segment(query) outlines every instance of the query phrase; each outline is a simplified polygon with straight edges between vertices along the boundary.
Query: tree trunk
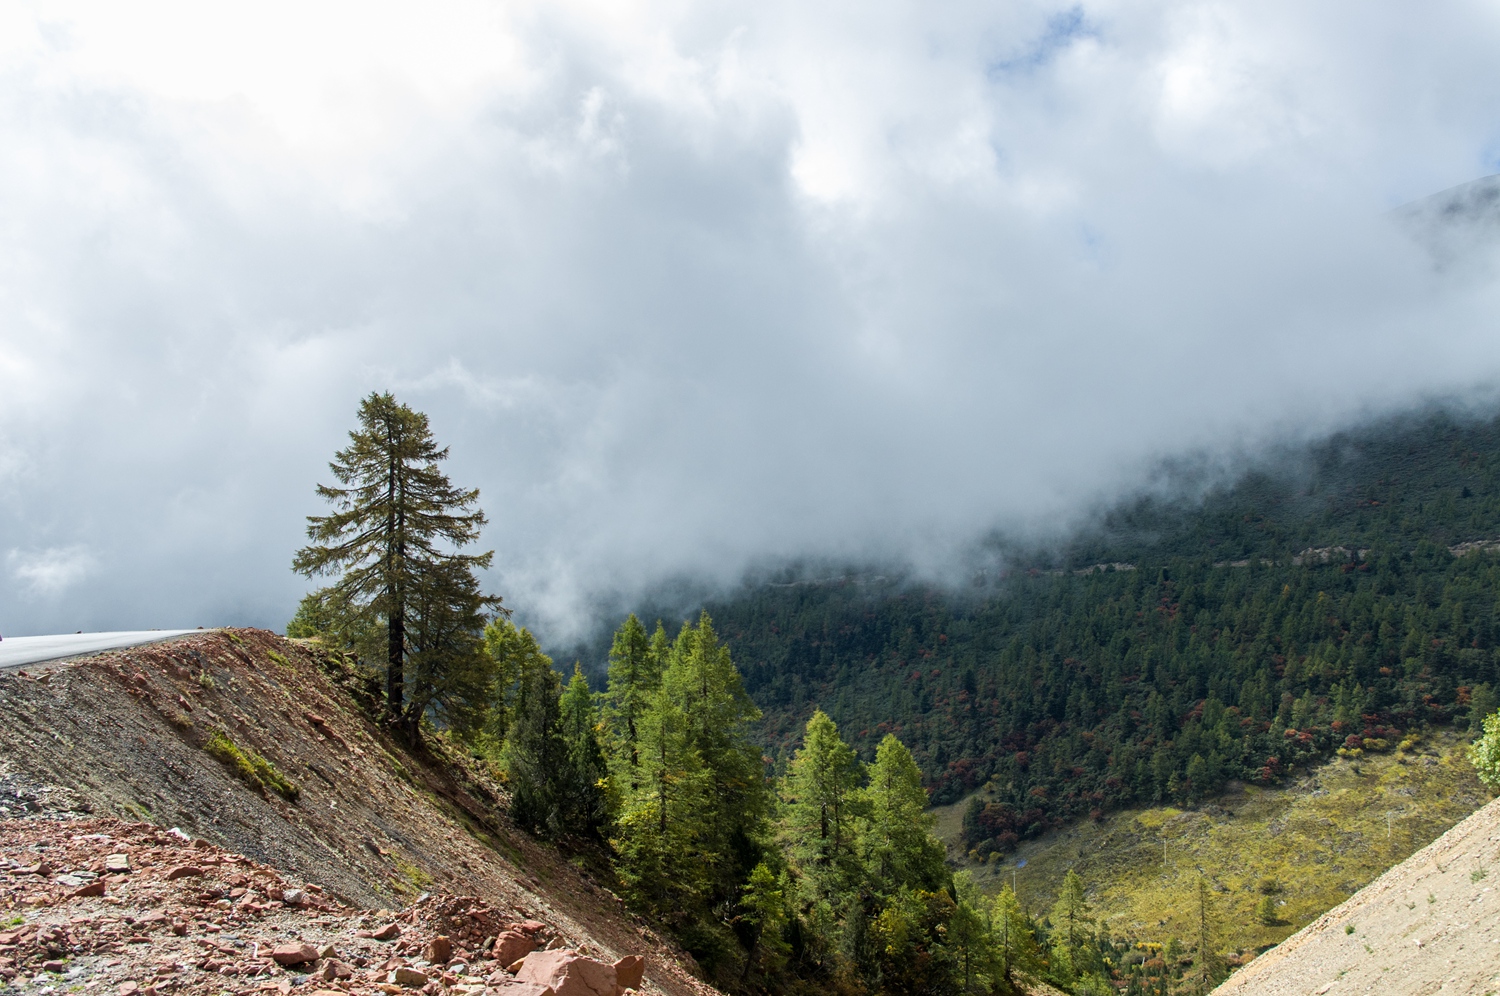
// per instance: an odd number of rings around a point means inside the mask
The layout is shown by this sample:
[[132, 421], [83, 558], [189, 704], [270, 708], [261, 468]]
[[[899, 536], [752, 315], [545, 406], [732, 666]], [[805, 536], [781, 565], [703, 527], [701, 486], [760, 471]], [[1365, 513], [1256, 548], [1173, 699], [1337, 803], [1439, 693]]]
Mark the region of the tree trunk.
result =
[[400, 529], [402, 524], [398, 512], [398, 496], [397, 492], [398, 464], [394, 439], [388, 439], [387, 531], [386, 584], [388, 642], [387, 677], [387, 708], [399, 726], [404, 716], [404, 667], [405, 613], [404, 594], [398, 575], [403, 570]]

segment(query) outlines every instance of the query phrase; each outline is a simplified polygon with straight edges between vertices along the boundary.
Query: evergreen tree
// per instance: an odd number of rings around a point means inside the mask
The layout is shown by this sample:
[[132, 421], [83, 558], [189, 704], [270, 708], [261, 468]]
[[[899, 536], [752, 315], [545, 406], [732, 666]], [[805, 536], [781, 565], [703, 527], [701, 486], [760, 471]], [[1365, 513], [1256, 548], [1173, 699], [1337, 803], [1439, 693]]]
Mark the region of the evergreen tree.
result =
[[1076, 962], [1078, 949], [1091, 935], [1091, 926], [1094, 922], [1091, 906], [1086, 899], [1084, 882], [1071, 867], [1065, 875], [1063, 884], [1050, 916], [1054, 929], [1058, 930], [1060, 943], [1065, 946], [1070, 962]]
[[561, 681], [549, 658], [538, 649], [532, 635], [525, 629], [514, 630], [512, 654], [517, 663], [516, 689], [503, 755], [512, 795], [510, 812], [517, 825], [533, 833], [546, 834], [563, 831], [561, 817], [570, 759], [567, 741], [562, 736], [560, 703]]
[[748, 938], [741, 983], [745, 982], [757, 967], [767, 974], [778, 972], [786, 962], [790, 947], [781, 935], [788, 919], [785, 878], [778, 876], [764, 860], [753, 869], [744, 888], [740, 905], [741, 919], [747, 928]]
[[1480, 780], [1493, 789], [1500, 789], [1500, 712], [1494, 712], [1484, 717], [1481, 722], [1482, 735], [1469, 746], [1469, 756]]
[[720, 858], [709, 849], [711, 834], [708, 819], [710, 778], [689, 734], [687, 718], [682, 708], [662, 689], [650, 698], [638, 724], [639, 785], [626, 791], [613, 845], [618, 855], [618, 870], [634, 901], [675, 924], [706, 915], [711, 868]]
[[947, 926], [946, 939], [956, 963], [958, 990], [964, 993], [987, 993], [992, 990], [999, 975], [993, 940], [991, 903], [984, 897], [968, 872], [958, 872], [953, 877], [954, 912]]
[[795, 865], [813, 885], [817, 898], [830, 902], [856, 877], [856, 834], [854, 817], [857, 806], [855, 794], [862, 774], [854, 751], [843, 741], [834, 722], [823, 712], [817, 709], [807, 723], [801, 747], [795, 752], [782, 787], [782, 834]]
[[696, 627], [685, 625], [674, 644], [661, 680], [662, 691], [681, 713], [688, 742], [699, 758], [707, 783], [701, 816], [705, 849], [715, 857], [707, 863], [713, 883], [712, 896], [716, 902], [734, 901], [752, 868], [761, 861], [770, 798], [760, 750], [749, 739], [749, 725], [760, 718], [760, 713], [744, 690], [740, 676], [731, 659], [729, 649], [719, 642], [706, 611]]
[[551, 668], [551, 660], [542, 651], [531, 633], [503, 617], [491, 621], [483, 631], [484, 649], [491, 662], [492, 682], [485, 722], [486, 739], [497, 747], [502, 746], [508, 732], [519, 677], [535, 668]]
[[[662, 668], [665, 662], [663, 648], [650, 638], [636, 616], [631, 613], [614, 636], [609, 656], [607, 689], [602, 698], [603, 711], [608, 723], [609, 737], [614, 754], [629, 766], [622, 773], [623, 780], [633, 783], [639, 763], [637, 744], [639, 739], [638, 724], [650, 697], [660, 685]], [[661, 645], [666, 643], [665, 630], [658, 624]]]
[[874, 765], [869, 770], [869, 784], [862, 794], [864, 812], [862, 841], [865, 863], [873, 885], [878, 892], [889, 893], [901, 887], [937, 889], [947, 885], [944, 846], [934, 837], [935, 816], [927, 811], [927, 793], [921, 782], [921, 772], [907, 748], [893, 735], [887, 734], [878, 746]]
[[568, 756], [567, 777], [560, 802], [563, 822], [573, 832], [594, 835], [606, 826], [610, 815], [607, 791], [607, 769], [598, 738], [599, 730], [591, 693], [580, 667], [575, 662], [575, 671], [562, 696], [560, 704], [560, 725]]
[[486, 651], [483, 635], [491, 600], [484, 597], [472, 572], [461, 563], [438, 562], [415, 579], [407, 636], [408, 650], [405, 711], [409, 717], [427, 716], [470, 741], [485, 724], [498, 676], [492, 658]]
[[[319, 595], [322, 608], [346, 619], [379, 619], [385, 626], [386, 705], [394, 721], [413, 738], [426, 708], [437, 702], [450, 703], [473, 687], [463, 680], [445, 689], [445, 673], [475, 664], [472, 641], [453, 639], [454, 626], [470, 626], [476, 634], [486, 612], [500, 609], [500, 598], [482, 595], [472, 572], [489, 566], [493, 552], [475, 555], [457, 552], [476, 541], [487, 518], [477, 507], [478, 490], [457, 490], [437, 466], [449, 453], [434, 442], [426, 415], [397, 402], [393, 395], [373, 393], [359, 406], [359, 428], [350, 433], [350, 445], [337, 453], [329, 468], [342, 487], [318, 486], [318, 494], [336, 507], [332, 515], [308, 517], [309, 544], [295, 555], [293, 569], [309, 577], [338, 574], [337, 580]], [[413, 651], [426, 654], [423, 666], [408, 679], [407, 662]], [[413, 637], [426, 633], [429, 647], [414, 647]]]
[[1036, 977], [1042, 972], [1043, 961], [1033, 926], [1010, 887], [1006, 884], [994, 898], [991, 915], [991, 928], [999, 983], [1006, 987], [1001, 991], [1020, 992], [1019, 980], [1023, 977]]

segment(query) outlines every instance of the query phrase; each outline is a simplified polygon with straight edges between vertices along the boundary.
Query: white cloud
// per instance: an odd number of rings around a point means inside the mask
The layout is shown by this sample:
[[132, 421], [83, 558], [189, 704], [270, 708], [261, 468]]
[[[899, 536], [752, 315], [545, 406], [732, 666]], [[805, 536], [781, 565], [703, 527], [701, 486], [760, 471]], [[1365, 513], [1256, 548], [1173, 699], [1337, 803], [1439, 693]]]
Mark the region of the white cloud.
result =
[[6, 562], [11, 575], [29, 594], [45, 598], [54, 598], [83, 580], [97, 569], [98, 563], [88, 549], [80, 545], [69, 547], [25, 551], [14, 548], [7, 553]]
[[[498, 555], [492, 582], [528, 619], [562, 633], [604, 595], [685, 573], [727, 578], [764, 556], [877, 554], [934, 560], [992, 525], [1048, 527], [1134, 480], [1157, 455], [1200, 446], [1225, 452], [1283, 432], [1305, 433], [1424, 396], [1496, 382], [1500, 366], [1492, 269], [1432, 270], [1430, 258], [1385, 216], [1394, 204], [1499, 168], [1500, 14], [1474, 3], [1411, 13], [1401, 5], [1262, 3], [1254, 15], [1208, 0], [986, 3], [461, 2], [430, 11], [392, 4], [268, 4], [243, 12], [150, 1], [0, 5], [0, 536], [19, 550], [94, 550], [95, 566], [70, 582], [95, 627], [284, 622], [304, 585], [287, 567], [360, 395], [389, 387], [431, 414], [458, 483], [481, 486]], [[65, 616], [34, 597], [26, 626], [62, 626]], [[0, 603], [41, 590], [11, 570]]]

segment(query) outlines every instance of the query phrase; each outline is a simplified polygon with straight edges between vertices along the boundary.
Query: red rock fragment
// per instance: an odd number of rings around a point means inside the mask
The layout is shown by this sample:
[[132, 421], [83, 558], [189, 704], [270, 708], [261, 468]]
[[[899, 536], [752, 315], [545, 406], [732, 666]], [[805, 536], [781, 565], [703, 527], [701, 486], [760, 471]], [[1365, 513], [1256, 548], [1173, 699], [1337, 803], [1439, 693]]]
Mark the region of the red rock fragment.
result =
[[645, 965], [645, 958], [639, 955], [628, 955], [616, 961], [613, 965], [616, 975], [616, 982], [619, 990], [639, 989], [643, 981]]
[[72, 891], [71, 896], [76, 898], [91, 897], [96, 897], [105, 895], [106, 889], [106, 883], [104, 879], [99, 879], [86, 884]]
[[405, 966], [399, 966], [391, 971], [390, 982], [408, 988], [420, 988], [426, 985], [428, 981], [427, 976], [421, 972]]
[[545, 929], [545, 924], [541, 923], [537, 921], [528, 919], [514, 923], [508, 925], [507, 929], [531, 935], [541, 932]]
[[495, 959], [502, 965], [508, 966], [530, 954], [538, 946], [532, 937], [513, 930], [507, 930], [496, 938], [493, 949]]
[[203, 876], [204, 872], [202, 868], [195, 865], [180, 865], [169, 869], [164, 878], [169, 881], [172, 881], [187, 877], [199, 877]]
[[497, 996], [556, 996], [554, 990], [547, 986], [533, 982], [525, 982], [512, 979], [495, 985], [493, 991]]
[[270, 957], [280, 965], [287, 966], [309, 963], [317, 960], [317, 950], [309, 944], [302, 943], [278, 945], [271, 950]]
[[430, 940], [425, 949], [425, 959], [433, 964], [444, 965], [452, 958], [453, 946], [450, 938], [445, 935], [437, 935]]
[[401, 933], [399, 926], [395, 923], [391, 923], [379, 928], [374, 931], [369, 933], [368, 936], [376, 940], [385, 941], [393, 940], [399, 937]]
[[617, 987], [614, 967], [565, 949], [535, 952], [527, 956], [516, 975], [518, 981], [535, 983], [551, 988], [557, 996], [616, 996]]
[[66, 963], [61, 960], [49, 960], [42, 963], [42, 970], [55, 973], [62, 973], [66, 967]]

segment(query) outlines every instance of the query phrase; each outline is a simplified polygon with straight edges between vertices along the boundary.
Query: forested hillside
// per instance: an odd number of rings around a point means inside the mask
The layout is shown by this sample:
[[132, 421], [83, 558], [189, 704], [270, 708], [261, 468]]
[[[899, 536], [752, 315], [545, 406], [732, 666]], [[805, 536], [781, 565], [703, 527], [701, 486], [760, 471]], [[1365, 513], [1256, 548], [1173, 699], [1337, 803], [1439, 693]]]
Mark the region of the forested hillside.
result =
[[1190, 497], [1144, 496], [1111, 510], [1097, 527], [1050, 551], [1009, 551], [1010, 570], [957, 592], [871, 577], [755, 585], [709, 606], [764, 717], [761, 734], [773, 752], [793, 743], [815, 706], [827, 711], [865, 757], [888, 731], [911, 747], [938, 803], [990, 781], [997, 801], [969, 814], [969, 838], [981, 851], [1001, 849], [1053, 825], [1129, 803], [1202, 798], [1232, 779], [1274, 784], [1292, 768], [1337, 750], [1385, 751], [1421, 724], [1461, 721], [1494, 708], [1500, 560], [1486, 543], [1500, 538], [1500, 423], [1433, 414], [1372, 426], [1266, 462], [1233, 483]]

